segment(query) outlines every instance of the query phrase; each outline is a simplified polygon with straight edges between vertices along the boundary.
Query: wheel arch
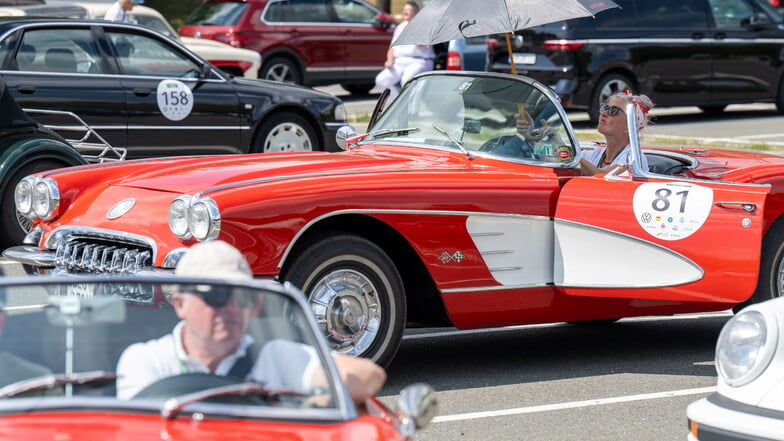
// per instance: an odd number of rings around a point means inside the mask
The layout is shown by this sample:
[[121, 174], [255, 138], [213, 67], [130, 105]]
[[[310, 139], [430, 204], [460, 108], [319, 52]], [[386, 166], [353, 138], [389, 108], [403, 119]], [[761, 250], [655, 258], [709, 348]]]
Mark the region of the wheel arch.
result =
[[295, 241], [284, 258], [280, 273], [282, 275], [289, 273], [290, 265], [307, 247], [329, 234], [342, 233], [356, 235], [372, 242], [384, 250], [392, 260], [402, 279], [405, 291], [409, 323], [425, 324], [433, 326], [451, 326], [445, 307], [433, 280], [428, 273], [424, 264], [409, 242], [391, 226], [373, 217], [360, 214], [340, 214], [323, 219], [309, 226]]
[[276, 58], [285, 58], [293, 62], [301, 72], [303, 83], [307, 84], [308, 79], [302, 55], [291, 49], [282, 47], [280, 48], [275, 48], [261, 53], [262, 57], [262, 62], [259, 67], [258, 78], [263, 79], [262, 73], [269, 60]]
[[31, 138], [27, 138], [13, 143], [3, 154], [4, 159], [0, 165], [0, 192], [4, 191], [12, 178], [17, 171], [29, 164], [42, 160], [52, 160], [62, 163], [64, 167], [87, 164], [86, 160], [72, 147], [59, 141], [51, 139]]
[[284, 112], [293, 113], [305, 119], [312, 127], [316, 135], [316, 145], [321, 149], [318, 151], [325, 151], [326, 147], [325, 138], [321, 125], [314, 115], [304, 108], [288, 104], [278, 106], [267, 109], [265, 113], [256, 119], [248, 147], [248, 151], [252, 151], [259, 135], [259, 131], [266, 121], [267, 121], [277, 113]]

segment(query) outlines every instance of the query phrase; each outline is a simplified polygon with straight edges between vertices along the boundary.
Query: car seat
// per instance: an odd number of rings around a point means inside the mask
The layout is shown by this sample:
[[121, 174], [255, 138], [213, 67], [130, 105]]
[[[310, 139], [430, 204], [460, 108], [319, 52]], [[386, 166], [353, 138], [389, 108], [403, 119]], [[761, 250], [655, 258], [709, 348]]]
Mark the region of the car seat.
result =
[[60, 72], [73, 73], [77, 72], [77, 65], [75, 56], [72, 50], [65, 48], [51, 48], [46, 51], [44, 60], [48, 70], [56, 72]]

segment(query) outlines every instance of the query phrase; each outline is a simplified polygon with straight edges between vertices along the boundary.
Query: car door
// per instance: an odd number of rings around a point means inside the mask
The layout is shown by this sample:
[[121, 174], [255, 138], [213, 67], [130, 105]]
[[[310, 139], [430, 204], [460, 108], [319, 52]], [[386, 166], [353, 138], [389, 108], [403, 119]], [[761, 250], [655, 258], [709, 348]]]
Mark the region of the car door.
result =
[[704, 301], [737, 303], [750, 297], [756, 286], [763, 228], [764, 200], [771, 187], [690, 180], [672, 180], [655, 178], [617, 179], [591, 177], [570, 180], [564, 187], [557, 205], [554, 224], [555, 238], [554, 284], [565, 294], [581, 296], [615, 297], [683, 301]]
[[346, 52], [345, 73], [348, 79], [355, 77], [367, 78], [368, 73], [377, 72], [383, 69], [387, 51], [390, 45], [392, 36], [392, 29], [383, 27], [376, 17], [379, 12], [366, 4], [355, 0], [328, 0], [334, 12], [336, 21], [342, 42]]
[[711, 98], [716, 103], [750, 101], [775, 98], [778, 91], [781, 63], [782, 40], [784, 31], [778, 27], [784, 20], [773, 10], [765, 11], [748, 0], [709, 0], [714, 24], [712, 34], [715, 41], [713, 53], [713, 73], [711, 81]]
[[[111, 67], [95, 33], [89, 26], [64, 25], [28, 26], [5, 37], [1, 45], [9, 45], [13, 56], [7, 57], [2, 76], [15, 99], [22, 108], [34, 108], [69, 111], [75, 114], [89, 125], [110, 144], [117, 147], [124, 147], [127, 142], [127, 110], [125, 93], [115, 72]], [[76, 128], [75, 120], [60, 116], [35, 114], [35, 119], [41, 123]], [[80, 138], [82, 133], [62, 131], [67, 138]]]
[[114, 52], [120, 73], [120, 83], [128, 98], [128, 156], [132, 158], [153, 155], [178, 155], [234, 153], [240, 152], [240, 113], [238, 96], [233, 86], [210, 67], [206, 74], [202, 73], [204, 62], [187, 54], [166, 38], [126, 27], [107, 27], [106, 34], [110, 46]]
[[694, 105], [710, 101], [709, 82], [712, 70], [712, 43], [709, 32], [709, 20], [706, 0], [642, 0], [635, 2], [639, 27], [634, 33], [637, 38], [630, 55], [633, 64], [637, 65], [642, 83], [642, 90], [649, 94], [660, 105]]

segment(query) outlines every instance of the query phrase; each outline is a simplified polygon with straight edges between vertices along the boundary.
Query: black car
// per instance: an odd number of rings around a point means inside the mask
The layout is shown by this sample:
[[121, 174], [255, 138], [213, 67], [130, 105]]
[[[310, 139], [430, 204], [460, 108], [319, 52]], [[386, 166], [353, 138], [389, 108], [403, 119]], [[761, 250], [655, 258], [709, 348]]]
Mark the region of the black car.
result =
[[[173, 40], [145, 27], [98, 20], [25, 19], [0, 22], [0, 74], [19, 105], [24, 108], [40, 108], [73, 111], [113, 146], [126, 148], [128, 158], [177, 155], [308, 150], [337, 150], [334, 133], [345, 121], [345, 108], [340, 100], [330, 95], [298, 86], [234, 77], [221, 71]], [[55, 119], [37, 119], [45, 124], [59, 124]]]
[[[784, 111], [784, 20], [766, 0], [615, 0], [623, 9], [611, 9], [591, 17], [564, 21], [517, 32], [513, 39], [515, 65], [519, 73], [539, 80], [549, 85], [558, 93], [566, 107], [588, 110], [593, 120], [597, 117], [599, 104], [610, 94], [625, 89], [648, 94], [658, 106], [697, 106], [709, 113], [719, 113], [730, 103], [775, 102], [779, 111]], [[489, 71], [510, 72], [509, 54], [502, 36], [490, 55]]]

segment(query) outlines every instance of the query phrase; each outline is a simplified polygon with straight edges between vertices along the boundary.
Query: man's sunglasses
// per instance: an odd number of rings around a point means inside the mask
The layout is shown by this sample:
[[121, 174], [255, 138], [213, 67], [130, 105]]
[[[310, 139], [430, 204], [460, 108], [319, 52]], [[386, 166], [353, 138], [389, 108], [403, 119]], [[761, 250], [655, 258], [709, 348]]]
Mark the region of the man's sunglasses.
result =
[[246, 309], [251, 308], [255, 304], [258, 297], [257, 293], [245, 290], [227, 287], [220, 287], [213, 286], [208, 291], [198, 290], [187, 290], [188, 293], [198, 296], [211, 308], [218, 309], [225, 307], [233, 296], [238, 307], [242, 309]]
[[612, 106], [605, 103], [602, 103], [599, 108], [599, 113], [601, 113], [606, 112], [608, 116], [612, 117], [616, 116], [620, 113], [625, 113], [620, 107], [616, 106]]

